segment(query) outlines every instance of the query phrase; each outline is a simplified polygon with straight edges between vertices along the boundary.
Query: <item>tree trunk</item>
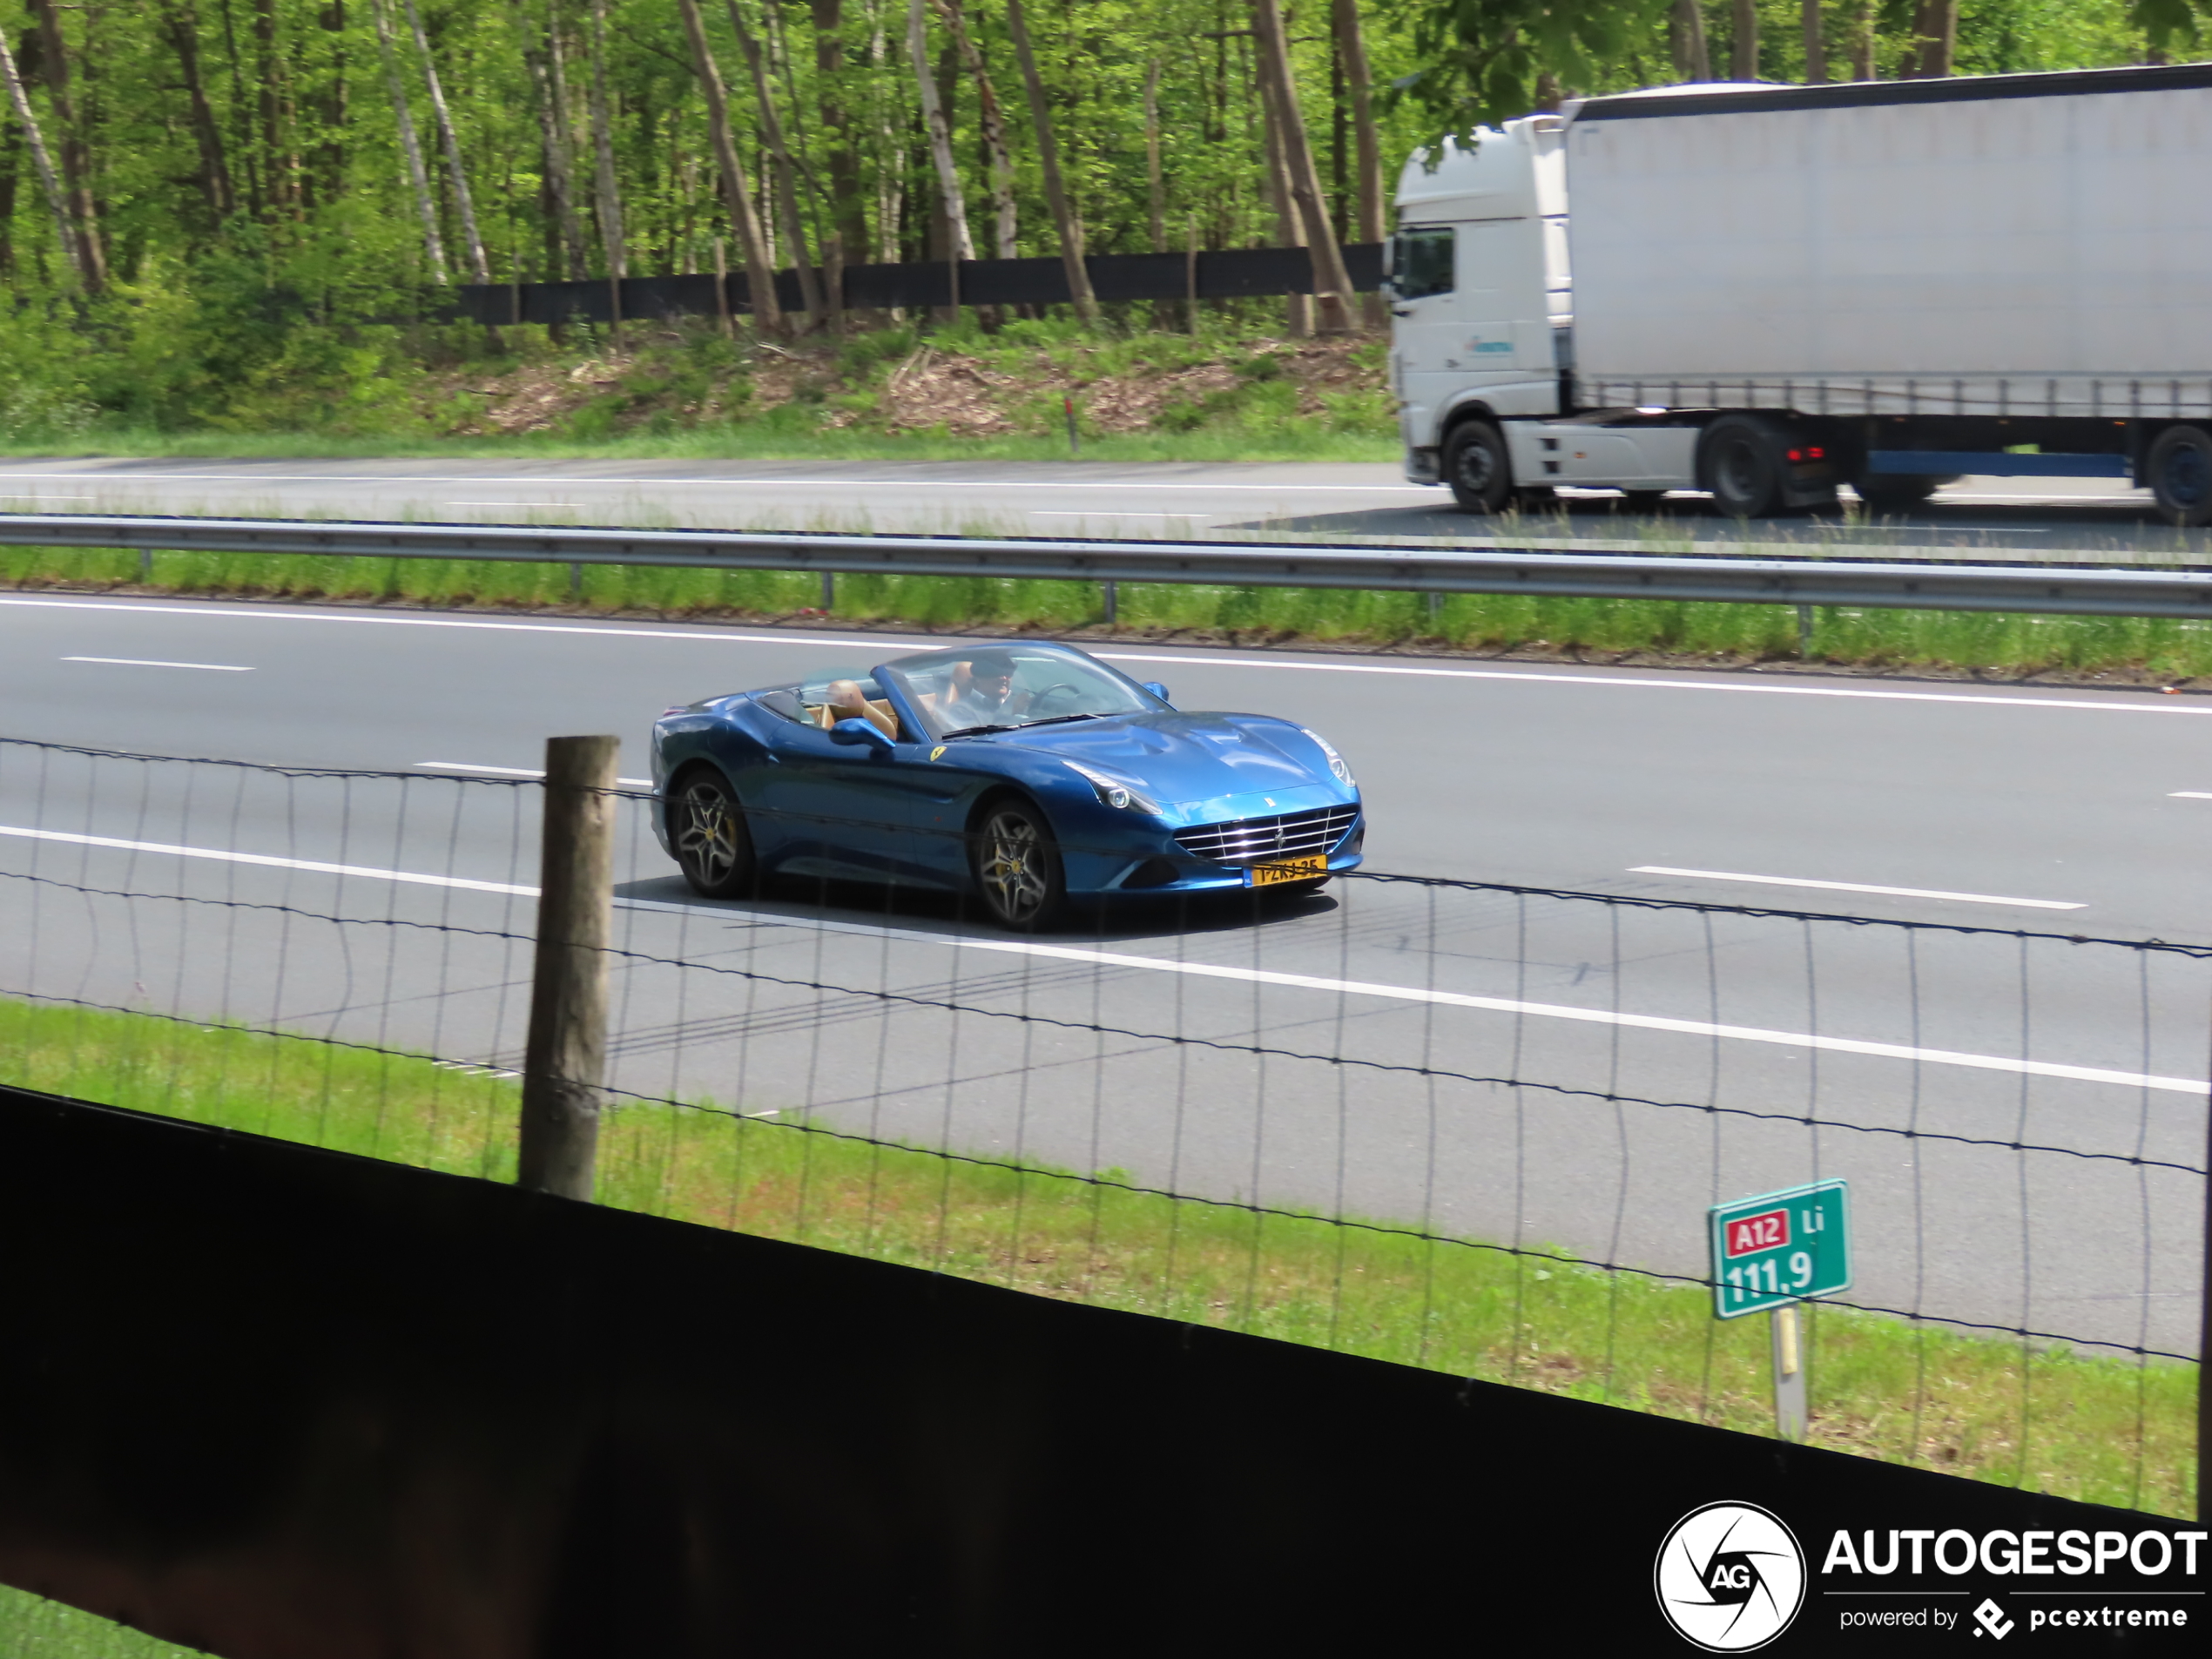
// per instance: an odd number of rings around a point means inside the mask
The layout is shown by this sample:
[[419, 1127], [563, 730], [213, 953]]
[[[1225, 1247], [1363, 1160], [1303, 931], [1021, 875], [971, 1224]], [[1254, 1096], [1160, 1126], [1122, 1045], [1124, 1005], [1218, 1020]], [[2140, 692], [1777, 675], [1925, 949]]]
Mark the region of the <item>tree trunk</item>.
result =
[[1150, 242], [1153, 252], [1164, 252], [1166, 240], [1165, 202], [1157, 94], [1163, 66], [1161, 59], [1156, 56], [1149, 61], [1143, 94], [1143, 124], [1146, 150]]
[[793, 163], [772, 91], [760, 43], [746, 25], [735, 0], [725, 0], [729, 18], [747, 63], [755, 91], [778, 212], [797, 273], [806, 317], [803, 327], [811, 329], [826, 316], [826, 307], [816, 269], [812, 262], [799, 202]]
[[960, 0], [935, 0], [937, 10], [944, 20], [977, 91], [978, 124], [989, 167], [994, 207], [994, 246], [997, 259], [1012, 259], [1018, 256], [1018, 219], [1015, 172], [1003, 111], [983, 57], [967, 30]]
[[937, 175], [948, 242], [949, 257], [964, 262], [975, 258], [964, 196], [953, 150], [949, 126], [928, 58], [925, 0], [909, 0], [907, 36], [907, 51], [915, 78], [929, 149]]
[[461, 145], [444, 97], [428, 39], [415, 0], [404, 0], [408, 18], [421, 60], [428, 91], [441, 137], [455, 196], [455, 205], [469, 260], [469, 268], [476, 283], [487, 284], [491, 280], [489, 263], [477, 224]]
[[206, 92], [201, 71], [198, 24], [190, 0], [165, 0], [159, 13], [159, 26], [174, 52], [187, 97], [189, 120], [199, 158], [199, 185], [213, 225], [219, 233], [237, 207], [219, 126]]
[[730, 125], [725, 86], [708, 44], [696, 0], [676, 0], [707, 107], [710, 137], [720, 175], [721, 192], [742, 250], [755, 326], [761, 333], [779, 337], [786, 333], [784, 316], [775, 289], [775, 271]]
[[1801, 0], [1801, 20], [1805, 61], [1804, 78], [1805, 84], [1822, 84], [1829, 79], [1823, 30], [1822, 0]]
[[320, 131], [310, 153], [306, 184], [311, 206], [327, 206], [341, 199], [346, 174], [346, 132], [347, 118], [347, 26], [344, 0], [332, 0], [319, 10], [318, 24], [327, 38], [328, 62], [325, 78], [314, 100]]
[[262, 153], [268, 206], [273, 219], [297, 212], [300, 197], [298, 158], [290, 150], [293, 123], [287, 66], [280, 44], [277, 0], [254, 0], [254, 37], [257, 57], [259, 147]]
[[[1353, 123], [1356, 172], [1354, 233], [1358, 241], [1377, 244], [1385, 239], [1386, 199], [1380, 146], [1373, 111], [1371, 67], [1365, 46], [1358, 0], [1332, 0], [1332, 25], [1344, 66]], [[1386, 327], [1387, 314], [1383, 296], [1379, 292], [1362, 296], [1363, 322], [1372, 330]]]
[[1275, 97], [1282, 148], [1290, 185], [1312, 254], [1319, 327], [1323, 333], [1344, 333], [1351, 328], [1352, 289], [1307, 138], [1289, 58], [1286, 35], [1276, 0], [1252, 0], [1262, 79], [1271, 84]]
[[577, 281], [587, 276], [587, 248], [577, 211], [571, 147], [557, 37], [550, 27], [541, 28], [528, 14], [525, 0], [510, 0], [510, 15], [521, 38], [521, 51], [537, 114], [543, 161], [543, 189], [549, 219], [549, 251], [560, 254], [558, 276]]
[[1877, 0], [1861, 0], [1854, 23], [1852, 39], [1852, 77], [1860, 82], [1873, 81], [1877, 77], [1876, 51], [1877, 32]]
[[1751, 82], [1758, 79], [1759, 62], [1759, 22], [1756, 0], [1733, 0], [1730, 52], [1730, 78], [1737, 82]]
[[4, 77], [8, 95], [24, 141], [30, 152], [55, 223], [64, 268], [71, 273], [78, 285], [89, 290], [91, 287], [81, 261], [81, 251], [71, 224], [69, 199], [3, 30], [0, 30], [0, 77]]
[[1899, 71], [1899, 78], [1937, 78], [1952, 74], [1959, 10], [1957, 0], [1920, 0], [1915, 10], [1912, 42]]
[[1068, 197], [1061, 171], [1049, 102], [1028, 33], [1021, 0], [1006, 0], [1006, 14], [1037, 138], [1040, 166], [1049, 206], [1054, 218], [1072, 302], [1079, 316], [1086, 324], [1097, 321], [1099, 312], [1084, 260], [1082, 232]]
[[1699, 83], [1712, 80], [1710, 57], [1700, 0], [1674, 0], [1669, 28], [1673, 64], [1678, 83]]
[[869, 239], [851, 113], [844, 103], [845, 51], [843, 38], [843, 0], [810, 0], [814, 32], [815, 83], [819, 120], [827, 142], [826, 166], [832, 220], [846, 259], [859, 263], [867, 259]]
[[[1282, 247], [1305, 247], [1308, 241], [1292, 192], [1283, 138], [1284, 125], [1279, 117], [1277, 97], [1271, 78], [1260, 76], [1257, 85], [1261, 106], [1262, 138], [1268, 199], [1275, 214], [1275, 240]], [[1313, 305], [1311, 295], [1292, 292], [1285, 294], [1285, 332], [1291, 338], [1305, 338], [1312, 334]]]
[[617, 281], [628, 275], [626, 246], [606, 75], [606, 0], [591, 0], [590, 54], [590, 98], [595, 152], [595, 204], [608, 276]]
[[[894, 259], [901, 245], [903, 219], [907, 197], [905, 157], [892, 104], [879, 94], [886, 80], [881, 71], [891, 53], [883, 22], [883, 7], [880, 3], [871, 7], [868, 62], [874, 73], [868, 83], [876, 92], [873, 104], [879, 155], [884, 158], [875, 172], [878, 250]], [[892, 313], [894, 321], [903, 317], [903, 309], [894, 307]]]
[[395, 47], [385, 0], [370, 0], [374, 24], [394, 106], [399, 140], [422, 222], [426, 257], [438, 285], [448, 284], [449, 277], [436, 208], [409, 108]]
[[104, 292], [107, 278], [105, 251], [91, 188], [90, 155], [71, 95], [69, 57], [54, 0], [31, 0], [31, 7], [41, 37], [41, 64], [59, 135], [60, 177], [65, 191], [68, 217], [76, 253], [72, 263], [87, 293]]

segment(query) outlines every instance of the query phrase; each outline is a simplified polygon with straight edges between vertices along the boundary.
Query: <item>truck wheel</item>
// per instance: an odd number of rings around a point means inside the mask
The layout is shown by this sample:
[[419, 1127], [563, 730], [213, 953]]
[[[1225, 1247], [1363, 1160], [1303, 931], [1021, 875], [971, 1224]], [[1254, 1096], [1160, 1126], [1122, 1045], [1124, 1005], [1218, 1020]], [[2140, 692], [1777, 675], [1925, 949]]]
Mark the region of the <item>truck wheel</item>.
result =
[[2194, 425], [2175, 425], [2164, 429], [2152, 443], [2145, 469], [2146, 480], [2163, 516], [2178, 527], [2193, 528], [2212, 523], [2212, 434]]
[[1941, 480], [1931, 475], [1892, 474], [1871, 474], [1852, 481], [1854, 489], [1868, 509], [1878, 513], [1906, 512], [1925, 504], [1932, 496]]
[[1752, 415], [1731, 415], [1715, 420], [1705, 430], [1698, 452], [1698, 475], [1722, 514], [1737, 518], [1765, 517], [1779, 510], [1784, 502], [1784, 483], [1781, 435], [1768, 422]]
[[1513, 491], [1509, 455], [1501, 433], [1487, 421], [1469, 420], [1454, 428], [1443, 448], [1442, 475], [1461, 510], [1493, 516], [1503, 510]]

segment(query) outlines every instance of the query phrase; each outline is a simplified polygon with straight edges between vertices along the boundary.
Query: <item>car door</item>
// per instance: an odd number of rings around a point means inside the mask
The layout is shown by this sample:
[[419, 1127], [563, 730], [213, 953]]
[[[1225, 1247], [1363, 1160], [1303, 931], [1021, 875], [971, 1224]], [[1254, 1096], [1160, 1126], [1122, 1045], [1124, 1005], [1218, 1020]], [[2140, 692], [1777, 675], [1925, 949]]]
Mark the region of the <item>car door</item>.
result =
[[[930, 746], [907, 738], [904, 729], [891, 752], [873, 745], [840, 743], [821, 725], [819, 685], [791, 688], [791, 695], [765, 699], [779, 716], [768, 746], [759, 798], [779, 851], [771, 864], [791, 873], [894, 881], [933, 880], [926, 861], [917, 859], [915, 825], [927, 812], [927, 799], [915, 789]], [[880, 702], [880, 688], [860, 678], [863, 693]]]
[[1439, 401], [1456, 388], [1460, 377], [1456, 372], [1463, 315], [1456, 274], [1456, 228], [1447, 224], [1401, 226], [1393, 242], [1390, 281], [1394, 319], [1392, 356], [1395, 391], [1404, 401], [1404, 435], [1410, 448], [1432, 446]]

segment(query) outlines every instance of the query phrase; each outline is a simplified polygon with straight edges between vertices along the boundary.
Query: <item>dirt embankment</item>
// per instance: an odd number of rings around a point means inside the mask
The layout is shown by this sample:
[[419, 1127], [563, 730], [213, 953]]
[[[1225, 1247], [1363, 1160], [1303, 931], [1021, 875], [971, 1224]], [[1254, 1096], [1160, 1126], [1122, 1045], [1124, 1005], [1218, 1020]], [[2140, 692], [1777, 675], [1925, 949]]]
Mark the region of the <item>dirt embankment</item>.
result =
[[455, 366], [435, 373], [422, 388], [426, 411], [450, 435], [564, 434], [591, 437], [673, 431], [787, 411], [822, 428], [996, 437], [1046, 432], [1062, 421], [1071, 400], [1082, 431], [1107, 435], [1272, 419], [1388, 423], [1380, 346], [1373, 338], [1318, 340], [1246, 339], [1208, 351], [1179, 338], [966, 347], [911, 335], [799, 341], [790, 346], [727, 343], [716, 337], [637, 327], [619, 347], [604, 344], [590, 354], [555, 354]]

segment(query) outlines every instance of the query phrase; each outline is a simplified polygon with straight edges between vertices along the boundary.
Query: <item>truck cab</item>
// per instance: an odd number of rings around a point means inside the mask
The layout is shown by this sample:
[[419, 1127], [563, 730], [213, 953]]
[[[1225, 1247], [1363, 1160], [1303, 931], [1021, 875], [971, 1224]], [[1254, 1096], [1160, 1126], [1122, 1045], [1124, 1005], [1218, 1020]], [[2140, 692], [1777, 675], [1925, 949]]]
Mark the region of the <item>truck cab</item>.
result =
[[1541, 499], [1561, 482], [1619, 486], [1640, 506], [1654, 505], [1667, 489], [1691, 486], [1697, 429], [1659, 422], [1651, 410], [1582, 411], [1576, 407], [1574, 368], [1574, 301], [1568, 229], [1566, 120], [1541, 113], [1477, 132], [1471, 148], [1449, 141], [1408, 161], [1397, 192], [1398, 227], [1389, 246], [1388, 280], [1393, 315], [1392, 389], [1399, 401], [1407, 478], [1419, 483], [1446, 483], [1466, 510], [1496, 513], [1514, 500]]

